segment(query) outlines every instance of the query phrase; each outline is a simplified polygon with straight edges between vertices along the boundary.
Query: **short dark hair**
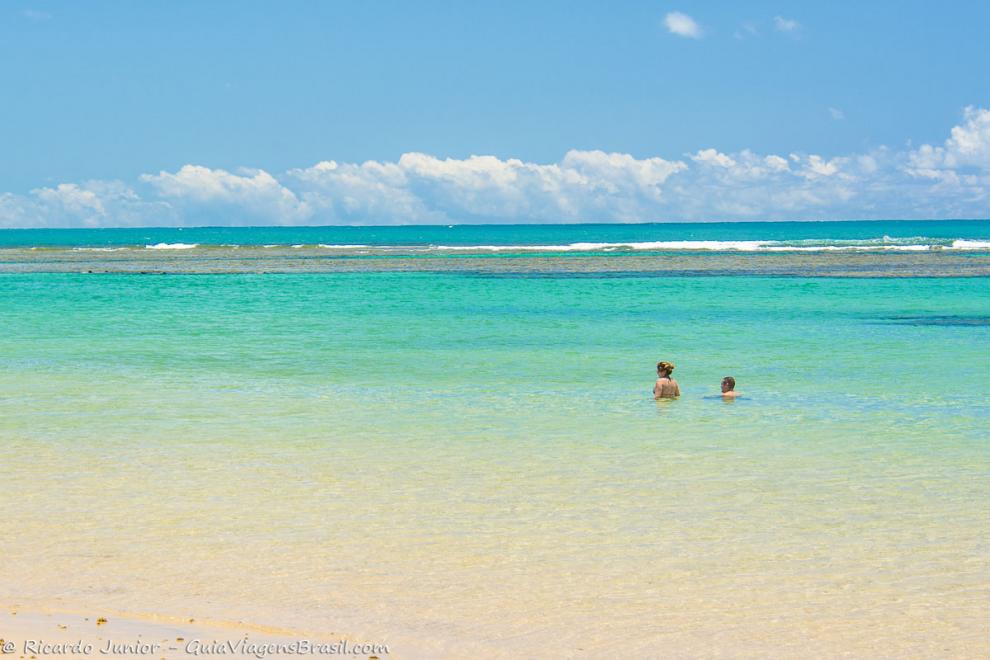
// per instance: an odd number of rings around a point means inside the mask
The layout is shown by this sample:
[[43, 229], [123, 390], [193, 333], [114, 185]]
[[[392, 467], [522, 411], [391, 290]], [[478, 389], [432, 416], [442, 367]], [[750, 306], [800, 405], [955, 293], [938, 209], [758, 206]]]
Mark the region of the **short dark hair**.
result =
[[722, 379], [722, 382], [728, 384], [730, 390], [734, 389], [736, 382], [735, 384], [735, 379], [731, 376], [727, 376]]

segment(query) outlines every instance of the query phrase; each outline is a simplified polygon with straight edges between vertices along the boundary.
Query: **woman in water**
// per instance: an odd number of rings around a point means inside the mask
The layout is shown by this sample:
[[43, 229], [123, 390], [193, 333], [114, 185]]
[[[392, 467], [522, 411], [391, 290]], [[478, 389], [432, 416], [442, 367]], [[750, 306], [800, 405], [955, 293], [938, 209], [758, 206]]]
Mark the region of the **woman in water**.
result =
[[731, 376], [727, 376], [722, 379], [720, 386], [721, 390], [721, 396], [725, 399], [733, 399], [741, 395], [735, 391], [735, 379]]
[[653, 391], [655, 399], [668, 398], [677, 398], [680, 394], [679, 386], [676, 380], [670, 376], [675, 367], [672, 363], [664, 361], [657, 362], [657, 372], [658, 376]]

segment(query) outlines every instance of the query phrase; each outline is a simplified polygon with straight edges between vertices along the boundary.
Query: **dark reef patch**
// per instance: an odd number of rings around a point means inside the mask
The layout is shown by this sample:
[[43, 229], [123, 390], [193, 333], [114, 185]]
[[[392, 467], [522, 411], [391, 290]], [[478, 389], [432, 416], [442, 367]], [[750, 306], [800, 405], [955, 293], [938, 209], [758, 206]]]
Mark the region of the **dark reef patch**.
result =
[[990, 327], [990, 316], [972, 316], [950, 315], [943, 315], [941, 316], [896, 316], [885, 319], [888, 323], [902, 325], [925, 326], [959, 326], [963, 327], [980, 326]]

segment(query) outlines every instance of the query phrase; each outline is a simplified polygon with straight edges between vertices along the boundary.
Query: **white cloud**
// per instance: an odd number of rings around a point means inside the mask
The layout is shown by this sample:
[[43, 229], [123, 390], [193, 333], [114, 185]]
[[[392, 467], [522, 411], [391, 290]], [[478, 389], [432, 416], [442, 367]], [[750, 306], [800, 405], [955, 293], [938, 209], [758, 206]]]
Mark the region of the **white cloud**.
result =
[[42, 227], [48, 225], [48, 218], [36, 213], [32, 213], [29, 200], [25, 197], [3, 192], [0, 196], [0, 228], [25, 227]]
[[719, 152], [712, 148], [699, 151], [691, 158], [698, 163], [716, 165], [720, 167], [728, 169], [736, 166], [736, 162], [732, 158], [725, 154]]
[[287, 173], [287, 182], [296, 188], [314, 214], [328, 222], [363, 224], [390, 224], [398, 218], [405, 222], [436, 222], [444, 219], [430, 210], [409, 188], [409, 178], [399, 164], [370, 161], [360, 164], [352, 164], [323, 161], [311, 167], [291, 170]]
[[925, 144], [908, 154], [903, 170], [909, 175], [927, 184], [929, 206], [936, 202], [941, 202], [945, 205], [938, 212], [957, 217], [972, 217], [974, 208], [979, 210], [980, 217], [990, 217], [990, 110], [968, 107], [964, 111], [964, 123], [953, 128], [941, 147]]
[[987, 217], [990, 213], [990, 109], [968, 108], [943, 143], [899, 151], [882, 148], [863, 153], [843, 155], [758, 153], [748, 150], [726, 152], [707, 147], [677, 160], [592, 150], [571, 150], [556, 162], [542, 163], [485, 155], [450, 159], [413, 151], [394, 160], [347, 163], [328, 160], [279, 174], [248, 168], [234, 172], [190, 164], [171, 172], [143, 175], [134, 186], [118, 181], [66, 182], [22, 194], [0, 193], [0, 227], [169, 226], [173, 225], [470, 223], [475, 222], [552, 222], [903, 217]]
[[40, 201], [53, 207], [60, 208], [71, 214], [98, 219], [106, 216], [106, 210], [101, 197], [96, 192], [83, 188], [76, 184], [64, 183], [54, 188], [43, 188], [32, 191]]
[[845, 119], [844, 112], [840, 109], [833, 107], [829, 107], [828, 111], [832, 119], [838, 121]]
[[764, 161], [770, 170], [780, 172], [789, 170], [789, 163], [785, 158], [775, 155], [769, 155], [764, 158]]
[[799, 173], [806, 178], [830, 177], [838, 174], [840, 170], [840, 164], [845, 160], [840, 158], [835, 158], [828, 161], [824, 160], [821, 156], [812, 154], [806, 158], [805, 168]]
[[686, 168], [685, 163], [657, 158], [638, 159], [626, 154], [574, 150], [567, 153], [559, 163], [539, 164], [513, 159], [502, 160], [493, 156], [472, 156], [465, 159], [441, 158], [421, 153], [404, 153], [396, 163], [366, 162], [360, 165], [323, 162], [309, 168], [293, 170], [287, 176], [301, 184], [307, 205], [337, 219], [359, 218], [365, 221], [390, 223], [397, 218], [409, 222], [445, 222], [475, 218], [485, 219], [512, 218], [528, 219], [549, 218], [576, 220], [589, 217], [634, 219], [662, 198], [662, 184], [672, 175]]
[[964, 111], [964, 124], [952, 128], [950, 136], [942, 146], [923, 145], [910, 153], [907, 171], [916, 176], [940, 180], [961, 185], [984, 182], [990, 172], [990, 110], [967, 107]]
[[80, 184], [66, 183], [34, 189], [28, 195], [0, 194], [0, 227], [51, 227], [164, 226], [181, 224], [185, 219], [163, 200], [145, 200], [133, 189], [120, 181], [88, 181]]
[[797, 21], [793, 19], [790, 19], [779, 16], [775, 16], [773, 20], [774, 24], [774, 28], [778, 31], [786, 33], [794, 33], [800, 30], [801, 24]]
[[293, 192], [283, 186], [271, 175], [263, 170], [243, 170], [240, 175], [230, 173], [224, 170], [186, 164], [175, 174], [162, 171], [156, 175], [141, 175], [141, 180], [152, 185], [162, 197], [197, 203], [228, 205], [236, 206], [247, 212], [288, 224], [306, 221], [311, 214], [307, 204], [299, 200]]
[[669, 32], [683, 37], [699, 39], [703, 33], [701, 28], [697, 22], [689, 16], [678, 11], [668, 13], [665, 17], [664, 23]]

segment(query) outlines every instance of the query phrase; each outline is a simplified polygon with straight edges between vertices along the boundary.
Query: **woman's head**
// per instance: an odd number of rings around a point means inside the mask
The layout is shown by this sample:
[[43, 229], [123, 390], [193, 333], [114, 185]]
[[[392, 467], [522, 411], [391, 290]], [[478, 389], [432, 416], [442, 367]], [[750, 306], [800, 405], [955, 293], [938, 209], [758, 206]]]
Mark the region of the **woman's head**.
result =
[[734, 390], [735, 384], [735, 380], [732, 376], [727, 376], [722, 379], [721, 384], [721, 392], [728, 392]]
[[657, 371], [658, 375], [663, 376], [668, 376], [671, 374], [675, 367], [673, 363], [665, 361], [661, 361], [657, 363]]

